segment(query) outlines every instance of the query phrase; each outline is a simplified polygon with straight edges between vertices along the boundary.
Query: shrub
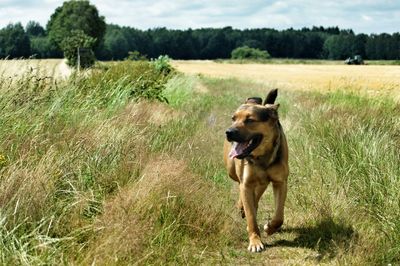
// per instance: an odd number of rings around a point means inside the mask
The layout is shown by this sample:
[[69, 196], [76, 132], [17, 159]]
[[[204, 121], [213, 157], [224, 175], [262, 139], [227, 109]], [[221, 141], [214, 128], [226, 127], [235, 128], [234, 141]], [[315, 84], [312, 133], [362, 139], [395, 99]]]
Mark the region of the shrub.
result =
[[93, 98], [99, 99], [106, 104], [113, 100], [115, 95], [127, 96], [127, 98], [143, 98], [152, 100], [167, 101], [163, 95], [163, 91], [169, 78], [171, 77], [172, 68], [171, 66], [169, 72], [159, 70], [154, 63], [146, 61], [125, 61], [115, 64], [109, 64], [107, 68], [97, 69], [97, 68], [90, 74], [80, 80], [79, 85], [82, 89], [82, 91], [94, 92], [99, 95]]
[[145, 55], [140, 54], [140, 52], [135, 50], [136, 51], [129, 51], [128, 53], [128, 57], [126, 58], [127, 60], [138, 61], [142, 61], [147, 60], [147, 56]]
[[160, 55], [157, 59], [153, 60], [152, 61], [153, 64], [155, 68], [160, 74], [164, 74], [166, 75], [170, 74], [173, 70], [173, 68], [170, 63], [170, 59], [168, 55]]
[[252, 48], [247, 46], [243, 46], [235, 49], [231, 52], [231, 58], [234, 59], [268, 59], [271, 57], [267, 50], [261, 50], [256, 48]]

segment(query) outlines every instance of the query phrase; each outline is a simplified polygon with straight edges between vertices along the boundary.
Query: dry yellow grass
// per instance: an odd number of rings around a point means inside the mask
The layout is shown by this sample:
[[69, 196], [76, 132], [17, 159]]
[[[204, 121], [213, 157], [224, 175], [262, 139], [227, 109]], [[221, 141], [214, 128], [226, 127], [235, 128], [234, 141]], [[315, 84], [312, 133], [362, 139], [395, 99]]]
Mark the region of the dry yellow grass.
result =
[[332, 65], [324, 64], [320, 65], [284, 64], [238, 64], [218, 63], [211, 61], [178, 61], [172, 63], [179, 71], [190, 74], [202, 74], [207, 76], [227, 78], [232, 77], [264, 83], [268, 83], [272, 86], [288, 89], [313, 90], [330, 90], [343, 89], [364, 91], [368, 93], [382, 93], [392, 95], [400, 99], [399, 86], [400, 88], [400, 66], [378, 65], [365, 65], [359, 66], [337, 65]]
[[28, 72], [32, 72], [41, 76], [41, 77], [45, 76], [57, 78], [64, 78], [68, 77], [71, 73], [71, 71], [63, 59], [25, 59], [23, 60], [0, 60], [0, 76], [8, 77], [12, 78], [16, 78]]

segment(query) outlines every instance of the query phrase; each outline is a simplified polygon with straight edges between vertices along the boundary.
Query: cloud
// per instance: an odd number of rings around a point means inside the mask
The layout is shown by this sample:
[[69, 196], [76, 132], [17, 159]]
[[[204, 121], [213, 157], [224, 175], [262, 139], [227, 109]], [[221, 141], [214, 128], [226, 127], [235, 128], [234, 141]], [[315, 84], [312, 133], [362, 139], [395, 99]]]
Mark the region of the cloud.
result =
[[362, 19], [366, 21], [372, 21], [373, 20], [371, 16], [365, 15], [361, 15]]
[[[107, 23], [111, 23], [145, 29], [159, 27], [164, 27], [178, 29], [231, 26], [238, 29], [261, 27], [284, 29], [291, 27], [298, 28], [315, 26], [337, 26], [347, 29], [351, 28], [358, 32], [372, 33], [387, 32], [391, 33], [399, 31], [400, 19], [400, 1], [394, 0], [340, 0], [332, 1], [296, 0], [255, 0], [251, 1], [233, 0], [137, 0], [133, 1], [127, 0], [110, 1], [106, 0], [91, 0], [92, 4], [96, 5], [101, 15], [105, 16]], [[21, 21], [24, 25], [30, 20], [38, 21], [44, 26], [56, 7], [62, 5], [63, 0], [0, 0], [0, 28], [11, 22]]]
[[0, 0], [0, 27], [3, 27], [10, 23], [20, 22], [24, 25], [26, 25], [28, 21], [32, 20], [37, 21], [42, 25], [45, 26], [50, 16], [54, 11], [57, 6], [59, 6], [61, 1], [51, 1], [47, 0], [43, 1], [32, 0], [28, 1], [24, 0]]

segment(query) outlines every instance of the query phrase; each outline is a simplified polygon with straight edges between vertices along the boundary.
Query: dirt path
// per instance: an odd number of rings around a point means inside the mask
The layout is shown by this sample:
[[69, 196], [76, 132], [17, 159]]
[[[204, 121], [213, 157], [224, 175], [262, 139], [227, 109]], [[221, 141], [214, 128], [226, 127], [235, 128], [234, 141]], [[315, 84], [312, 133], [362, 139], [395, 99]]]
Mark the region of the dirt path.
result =
[[361, 90], [370, 93], [387, 93], [395, 96], [400, 99], [400, 66], [378, 65], [349, 66], [347, 65], [308, 65], [294, 64], [290, 65], [280, 64], [239, 64], [217, 63], [210, 61], [174, 61], [173, 64], [179, 71], [190, 74], [201, 74], [213, 77], [232, 77], [264, 83], [269, 86], [289, 89], [312, 90], [316, 89], [321, 90], [334, 90], [338, 89], [353, 90]]

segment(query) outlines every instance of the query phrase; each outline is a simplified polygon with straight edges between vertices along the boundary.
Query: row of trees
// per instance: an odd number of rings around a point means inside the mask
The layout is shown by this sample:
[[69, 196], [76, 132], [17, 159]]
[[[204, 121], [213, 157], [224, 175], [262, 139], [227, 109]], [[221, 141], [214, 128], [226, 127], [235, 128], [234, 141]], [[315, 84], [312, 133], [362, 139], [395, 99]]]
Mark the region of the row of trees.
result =
[[115, 25], [107, 25], [104, 41], [97, 52], [98, 56], [105, 60], [125, 58], [129, 51], [138, 51], [151, 57], [156, 57], [161, 54], [167, 54], [174, 59], [206, 59], [227, 58], [231, 57], [231, 51], [238, 47], [246, 46], [268, 51], [272, 57], [287, 58], [334, 59], [344, 59], [357, 53], [367, 59], [389, 59], [396, 60], [400, 59], [400, 34], [356, 34], [351, 30], [341, 30], [337, 27], [326, 28], [322, 27], [304, 28], [300, 30], [289, 29], [281, 31], [270, 29], [252, 29], [240, 30], [227, 27], [218, 29], [210, 28], [203, 29], [171, 30], [160, 28], [143, 31], [129, 27], [122, 27]]
[[238, 47], [246, 46], [268, 51], [272, 57], [289, 58], [344, 59], [357, 53], [367, 59], [385, 59], [400, 60], [400, 34], [356, 34], [351, 30], [342, 30], [337, 27], [322, 27], [304, 28], [300, 30], [289, 29], [281, 31], [270, 29], [252, 29], [240, 30], [229, 27], [215, 29], [211, 28], [180, 30], [171, 30], [164, 28], [141, 30], [130, 27], [123, 27], [116, 25], [106, 25], [104, 17], [100, 17], [96, 8], [87, 1], [67, 1], [60, 7], [56, 9], [45, 28], [36, 22], [29, 22], [25, 28], [19, 23], [11, 24], [0, 30], [0, 58], [13, 58], [34, 56], [41, 58], [62, 57], [67, 51], [75, 51], [73, 46], [69, 45], [72, 41], [77, 45], [83, 45], [95, 52], [97, 58], [104, 60], [118, 60], [126, 58], [130, 51], [136, 51], [150, 58], [154, 58], [166, 54], [175, 59], [205, 59], [230, 58], [232, 50]]

